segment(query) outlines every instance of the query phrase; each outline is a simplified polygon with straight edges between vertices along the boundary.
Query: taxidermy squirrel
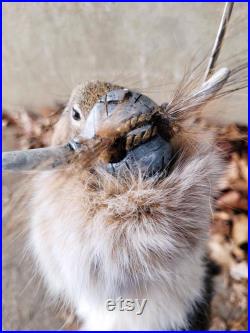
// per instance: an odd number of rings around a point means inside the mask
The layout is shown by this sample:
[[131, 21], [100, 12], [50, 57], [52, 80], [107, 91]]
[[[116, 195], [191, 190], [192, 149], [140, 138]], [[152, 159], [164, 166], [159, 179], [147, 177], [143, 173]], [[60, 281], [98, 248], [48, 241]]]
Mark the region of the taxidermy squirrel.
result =
[[[205, 78], [200, 81], [194, 78], [194, 72], [186, 76], [168, 102], [159, 106], [147, 96], [127, 88], [104, 82], [92, 82], [85, 86], [81, 84], [75, 88], [54, 130], [51, 148], [30, 152], [6, 152], [3, 157], [4, 170], [14, 170], [41, 165], [46, 155], [53, 160], [44, 172], [35, 173], [32, 184], [31, 218], [29, 240], [30, 248], [52, 297], [60, 299], [74, 310], [80, 320], [82, 330], [203, 330], [208, 328], [212, 285], [211, 271], [207, 257], [207, 242], [213, 206], [213, 200], [217, 193], [218, 182], [224, 171], [223, 157], [215, 143], [213, 131], [205, 128], [199, 120], [202, 116], [200, 109], [211, 101], [245, 87], [247, 83], [247, 64], [243, 63], [229, 69], [214, 70], [226, 26], [231, 14], [233, 3], [227, 3]], [[68, 160], [63, 158], [66, 153], [75, 157]]]
[[[107, 83], [97, 82], [76, 87], [54, 130], [52, 145], [62, 145], [73, 139], [77, 142], [97, 137], [108, 138], [112, 129], [118, 128], [116, 137], [99, 155], [97, 160], [89, 168], [82, 167], [81, 157], [77, 158], [65, 168], [52, 170], [37, 174], [33, 183], [32, 216], [30, 238], [31, 247], [41, 272], [52, 296], [57, 296], [74, 309], [82, 324], [81, 330], [174, 330], [207, 329], [209, 320], [209, 308], [212, 292], [209, 266], [206, 255], [206, 241], [208, 236], [214, 197], [217, 192], [217, 185], [224, 168], [221, 155], [214, 142], [213, 133], [201, 127], [195, 119], [204, 104], [232, 90], [236, 78], [244, 66], [230, 72], [225, 68], [218, 71], [206, 82], [191, 89], [189, 82], [184, 89], [180, 89], [171, 101], [159, 107], [150, 98], [137, 92]], [[115, 306], [120, 298], [144, 305], [140, 315], [130, 307], [120, 309]], [[118, 119], [124, 125], [119, 127], [115, 125]], [[108, 309], [107, 302], [111, 302], [112, 310]]]

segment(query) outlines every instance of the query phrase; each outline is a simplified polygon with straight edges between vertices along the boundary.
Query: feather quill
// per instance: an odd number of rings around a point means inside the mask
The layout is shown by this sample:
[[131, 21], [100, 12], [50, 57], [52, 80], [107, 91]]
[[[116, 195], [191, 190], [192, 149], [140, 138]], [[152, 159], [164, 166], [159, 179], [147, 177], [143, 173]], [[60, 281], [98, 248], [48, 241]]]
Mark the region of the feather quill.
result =
[[205, 74], [204, 79], [204, 81], [207, 81], [214, 69], [217, 61], [226, 32], [228, 25], [232, 12], [234, 4], [234, 2], [226, 2], [221, 20], [218, 32], [215, 41], [209, 61]]

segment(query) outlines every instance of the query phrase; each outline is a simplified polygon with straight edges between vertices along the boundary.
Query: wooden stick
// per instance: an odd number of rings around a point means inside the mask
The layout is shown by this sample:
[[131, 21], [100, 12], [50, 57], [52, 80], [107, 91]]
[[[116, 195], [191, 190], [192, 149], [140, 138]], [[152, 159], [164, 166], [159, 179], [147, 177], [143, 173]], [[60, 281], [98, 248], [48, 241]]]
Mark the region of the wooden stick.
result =
[[47, 170], [56, 169], [62, 166], [66, 166], [74, 159], [78, 157], [81, 158], [81, 164], [82, 168], [87, 168], [91, 166], [93, 162], [97, 159], [100, 154], [107, 145], [109, 143], [97, 138], [92, 138], [94, 139], [85, 140], [81, 144], [73, 145], [70, 143], [61, 146], [44, 148], [33, 149], [17, 151], [3, 152], [2, 155], [2, 171], [18, 171], [41, 170]]
[[70, 149], [69, 144], [64, 146], [53, 147], [45, 148], [33, 149], [17, 151], [3, 152], [2, 157], [2, 170], [19, 171], [39, 169], [39, 170], [48, 169], [52, 169], [66, 163], [74, 153], [74, 151]]

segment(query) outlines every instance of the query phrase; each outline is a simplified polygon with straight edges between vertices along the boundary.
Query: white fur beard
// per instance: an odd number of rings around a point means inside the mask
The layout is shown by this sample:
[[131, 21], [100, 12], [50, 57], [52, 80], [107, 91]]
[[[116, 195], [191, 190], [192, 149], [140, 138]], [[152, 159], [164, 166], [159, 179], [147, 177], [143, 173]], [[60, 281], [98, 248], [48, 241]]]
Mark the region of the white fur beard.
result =
[[[204, 152], [200, 151], [176, 165], [173, 171], [163, 180], [156, 182], [152, 179], [134, 178], [122, 182], [107, 174], [90, 175], [85, 172], [81, 175], [71, 172], [59, 171], [47, 172], [37, 177], [34, 184], [35, 188], [32, 204], [33, 209], [30, 238], [31, 249], [35, 256], [40, 270], [48, 286], [51, 295], [61, 297], [74, 308], [79, 317], [83, 322], [82, 330], [176, 330], [189, 328], [189, 316], [197, 302], [202, 302], [206, 269], [204, 262], [206, 251], [206, 243], [212, 211], [212, 203], [217, 181], [222, 171], [222, 163], [216, 152], [211, 150]], [[108, 299], [115, 300], [120, 297], [127, 299], [147, 300], [143, 313], [139, 315], [134, 311], [107, 310], [106, 303]]]

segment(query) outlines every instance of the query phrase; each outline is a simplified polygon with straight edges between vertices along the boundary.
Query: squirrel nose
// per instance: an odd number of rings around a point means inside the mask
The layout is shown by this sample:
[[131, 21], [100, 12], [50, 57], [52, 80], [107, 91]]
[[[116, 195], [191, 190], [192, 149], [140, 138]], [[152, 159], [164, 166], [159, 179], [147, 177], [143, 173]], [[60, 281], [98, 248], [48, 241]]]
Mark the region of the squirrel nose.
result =
[[127, 89], [117, 89], [107, 93], [107, 94], [101, 97], [90, 111], [83, 130], [81, 134], [84, 138], [90, 139], [96, 135], [104, 122], [116, 120], [129, 119], [134, 114], [140, 114], [141, 116], [150, 114], [158, 105], [148, 97], [139, 93], [131, 91]]
[[[128, 132], [125, 136], [115, 141], [106, 155], [105, 161], [101, 166], [114, 175], [129, 169], [131, 171], [139, 169], [143, 174], [152, 175], [165, 169], [171, 158], [171, 144], [165, 140], [157, 132], [157, 128], [154, 124], [150, 122]], [[125, 89], [118, 89], [109, 92], [105, 95], [101, 97], [91, 110], [86, 121], [84, 128], [81, 134], [82, 138], [91, 139], [96, 135], [104, 122], [110, 118], [111, 122], [118, 114], [118, 118], [128, 119], [133, 114], [146, 115], [152, 113], [157, 106], [150, 98], [142, 94]]]

